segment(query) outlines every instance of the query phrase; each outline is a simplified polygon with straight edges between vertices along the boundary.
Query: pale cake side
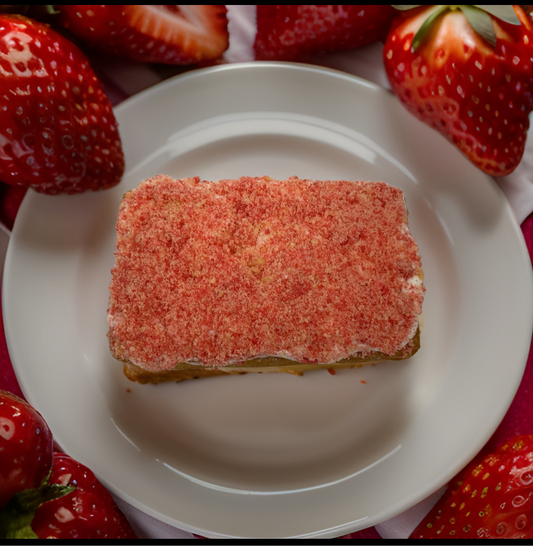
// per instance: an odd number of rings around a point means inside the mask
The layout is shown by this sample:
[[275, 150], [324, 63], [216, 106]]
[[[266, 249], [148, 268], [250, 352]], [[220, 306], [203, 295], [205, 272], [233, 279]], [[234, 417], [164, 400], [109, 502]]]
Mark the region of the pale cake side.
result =
[[378, 360], [410, 358], [419, 348], [419, 321], [425, 289], [418, 247], [409, 231], [403, 191], [382, 182], [346, 181], [317, 181], [301, 179], [274, 180], [267, 177], [249, 177], [213, 182], [192, 178], [177, 180], [161, 175], [145, 181], [123, 196], [117, 220], [117, 241], [108, 310], [110, 348], [114, 357], [125, 362], [125, 374], [132, 380], [142, 382], [178, 381], [195, 377], [255, 371], [285, 371], [298, 374], [309, 369], [361, 365]]

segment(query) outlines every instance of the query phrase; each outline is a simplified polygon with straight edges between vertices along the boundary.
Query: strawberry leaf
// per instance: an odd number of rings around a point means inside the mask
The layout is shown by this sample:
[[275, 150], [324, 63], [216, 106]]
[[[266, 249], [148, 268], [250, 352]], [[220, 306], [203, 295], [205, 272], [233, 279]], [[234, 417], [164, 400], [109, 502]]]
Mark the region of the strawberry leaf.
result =
[[[493, 47], [496, 45], [496, 37], [493, 23], [491, 15], [508, 23], [520, 26], [520, 22], [512, 6], [513, 5], [443, 5], [438, 7], [423, 23], [413, 38], [412, 47], [413, 53], [419, 47], [426, 37], [431, 27], [437, 18], [445, 11], [449, 9], [453, 10], [460, 9], [467, 19], [474, 30]], [[394, 8], [402, 11], [406, 11], [420, 6], [412, 5], [393, 5]]]
[[494, 47], [496, 43], [496, 37], [491, 16], [484, 10], [471, 5], [460, 5], [459, 7], [467, 19], [474, 30], [476, 32], [484, 39]]
[[413, 52], [417, 49], [424, 40], [436, 19], [445, 11], [449, 9], [449, 6], [443, 5], [434, 11], [424, 22], [418, 30], [414, 36], [411, 48]]
[[499, 19], [511, 24], [517, 25], [521, 24], [512, 6], [513, 5], [475, 5], [474, 7], [479, 8], [492, 15]]
[[56, 484], [51, 484], [45, 483], [38, 488], [23, 490], [13, 496], [10, 500], [0, 511], [0, 539], [21, 539], [38, 538], [31, 528], [31, 524], [36, 511], [40, 505], [45, 502], [59, 498], [75, 490], [75, 487]]
[[[473, 7], [478, 8], [508, 23], [516, 25], [520, 25], [520, 21], [517, 16], [512, 6], [513, 5], [475, 5], [466, 7]], [[400, 11], [407, 11], [421, 6], [419, 5], [392, 5], [392, 7]], [[462, 5], [454, 5], [449, 7], [455, 9], [458, 7], [462, 8]]]

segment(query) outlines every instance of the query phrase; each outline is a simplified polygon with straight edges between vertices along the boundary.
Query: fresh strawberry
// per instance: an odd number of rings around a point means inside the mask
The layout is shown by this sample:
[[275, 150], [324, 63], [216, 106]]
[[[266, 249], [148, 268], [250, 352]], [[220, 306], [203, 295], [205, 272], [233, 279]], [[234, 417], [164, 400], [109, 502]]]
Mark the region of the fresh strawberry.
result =
[[254, 45], [257, 60], [300, 60], [314, 53], [336, 52], [361, 47], [386, 38], [392, 19], [396, 14], [394, 9], [388, 5], [257, 5], [257, 32]]
[[41, 485], [52, 467], [53, 449], [53, 439], [51, 431], [42, 416], [35, 409], [22, 399], [11, 393], [4, 391], [0, 391], [0, 507], [4, 506], [11, 498], [15, 494], [27, 488], [35, 488]]
[[136, 535], [127, 519], [120, 510], [109, 492], [97, 479], [90, 469], [63, 453], [54, 453], [53, 467], [47, 480], [38, 488], [19, 491], [0, 511], [0, 539], [28, 538], [49, 539], [105, 539], [109, 540], [120, 539], [136, 539]]
[[227, 8], [223, 5], [58, 5], [54, 7], [59, 13], [59, 19], [62, 25], [94, 47], [140, 62], [159, 63], [183, 65], [218, 59], [229, 46]]
[[431, 510], [413, 532], [410, 538], [431, 539], [458, 539], [463, 540], [484, 538], [491, 539], [533, 538], [533, 435], [515, 437], [493, 453], [478, 456], [460, 473]]
[[[529, 124], [528, 114], [533, 110], [533, 26], [519, 6], [492, 6], [491, 10], [503, 16], [499, 18], [474, 6], [422, 6], [401, 13], [394, 21], [384, 47], [384, 64], [393, 90], [408, 110], [418, 118], [444, 135], [478, 167], [490, 175], [500, 176], [510, 174], [522, 160]], [[470, 23], [476, 23], [476, 31]]]
[[0, 180], [9, 184], [30, 187], [47, 194], [72, 193], [109, 188], [120, 181], [124, 168], [124, 158], [116, 120], [111, 105], [84, 54], [68, 40], [47, 26], [22, 16], [0, 14], [0, 149]]
[[65, 486], [74, 486], [75, 490], [59, 498], [41, 504], [35, 514], [31, 526], [38, 538], [45, 539], [51, 538], [66, 539], [135, 539], [136, 535], [128, 521], [119, 509], [110, 493], [98, 480], [90, 469], [63, 453], [55, 452], [54, 461], [49, 483]]

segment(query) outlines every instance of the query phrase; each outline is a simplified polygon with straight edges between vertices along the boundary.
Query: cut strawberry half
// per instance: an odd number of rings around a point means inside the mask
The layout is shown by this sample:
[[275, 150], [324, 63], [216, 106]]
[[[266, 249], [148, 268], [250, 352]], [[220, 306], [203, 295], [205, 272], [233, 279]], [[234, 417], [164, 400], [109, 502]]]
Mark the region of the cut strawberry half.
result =
[[94, 47], [137, 61], [170, 64], [193, 64], [219, 58], [229, 46], [227, 8], [222, 5], [58, 5], [59, 19], [62, 25]]

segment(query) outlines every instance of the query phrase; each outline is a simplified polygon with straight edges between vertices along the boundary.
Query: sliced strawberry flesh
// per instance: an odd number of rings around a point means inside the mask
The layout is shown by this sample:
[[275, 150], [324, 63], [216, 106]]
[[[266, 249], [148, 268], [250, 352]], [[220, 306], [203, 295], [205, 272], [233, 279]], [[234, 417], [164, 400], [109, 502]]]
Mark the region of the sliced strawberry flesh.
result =
[[133, 5], [126, 8], [124, 12], [128, 22], [134, 29], [147, 37], [180, 47], [186, 52], [191, 52], [195, 49], [209, 54], [211, 50], [215, 54], [221, 47], [225, 47], [226, 41], [225, 33], [221, 34], [219, 19], [213, 19], [212, 6], [192, 5], [170, 6], [144, 5]]
[[98, 48], [106, 52], [124, 56], [137, 61], [172, 64], [189, 64], [217, 59], [222, 55], [229, 45], [227, 9], [224, 5], [104, 5], [94, 6], [72, 5], [58, 6], [60, 22], [73, 33]]

